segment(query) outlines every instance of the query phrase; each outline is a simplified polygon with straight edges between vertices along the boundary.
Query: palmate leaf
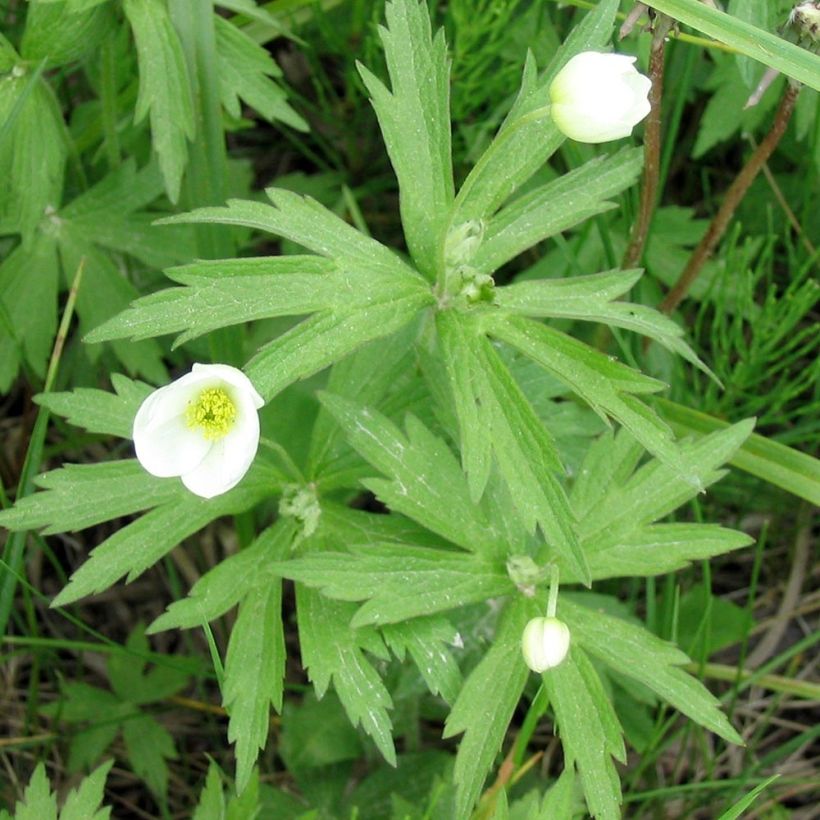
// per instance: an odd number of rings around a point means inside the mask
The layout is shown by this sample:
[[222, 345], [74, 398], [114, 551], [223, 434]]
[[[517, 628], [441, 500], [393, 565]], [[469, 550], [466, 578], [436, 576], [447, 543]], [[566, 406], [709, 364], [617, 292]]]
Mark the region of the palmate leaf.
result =
[[263, 231], [286, 238], [315, 253], [336, 260], [342, 268], [353, 270], [362, 269], [375, 272], [392, 273], [398, 277], [406, 277], [423, 284], [425, 280], [393, 251], [357, 230], [315, 200], [283, 189], [270, 188], [265, 191], [273, 205], [245, 200], [230, 199], [225, 207], [209, 207], [161, 220], [158, 224], [195, 223], [212, 223], [243, 226]]
[[269, 583], [275, 585], [275, 580], [267, 565], [282, 556], [285, 546], [292, 544], [294, 532], [293, 522], [287, 519], [279, 519], [275, 524], [262, 532], [253, 543], [231, 556], [221, 561], [201, 577], [194, 585], [186, 598], [172, 602], [164, 613], [157, 618], [147, 629], [147, 635], [173, 628], [187, 629], [203, 625], [218, 618], [238, 603], [255, 585], [263, 572]]
[[215, 329], [263, 318], [307, 314], [349, 301], [358, 284], [366, 284], [364, 275], [357, 284], [352, 275], [339, 271], [332, 261], [313, 256], [283, 256], [203, 261], [166, 271], [168, 277], [187, 286], [166, 289], [134, 301], [129, 309], [111, 319], [86, 336], [86, 341], [91, 343], [120, 338], [143, 339], [170, 333], [181, 333], [175, 344], [181, 344]]
[[495, 303], [512, 312], [535, 317], [563, 318], [599, 322], [628, 329], [653, 339], [706, 372], [712, 374], [685, 341], [683, 329], [666, 316], [646, 306], [625, 302], [612, 301], [630, 289], [642, 275], [642, 270], [628, 271], [615, 270], [587, 276], [519, 282], [496, 290]]
[[487, 313], [483, 323], [491, 335], [510, 344], [535, 361], [566, 384], [604, 418], [610, 416], [619, 422], [655, 456], [674, 469], [697, 488], [701, 488], [699, 477], [682, 457], [670, 428], [651, 408], [631, 394], [653, 392], [663, 388], [662, 384], [607, 357], [584, 344], [546, 325], [520, 317]]
[[419, 270], [433, 280], [442, 264], [443, 233], [454, 194], [451, 153], [449, 102], [449, 70], [443, 29], [432, 38], [427, 5], [416, 0], [394, 0], [385, 6], [387, 26], [379, 29], [392, 87], [391, 91], [365, 67], [359, 64], [359, 71], [369, 91], [387, 149], [399, 182], [401, 217], [408, 247]]
[[475, 504], [481, 499], [490, 476], [492, 464], [492, 437], [490, 433], [486, 392], [490, 389], [486, 382], [480, 337], [473, 324], [461, 314], [451, 310], [436, 313], [436, 328], [458, 422], [462, 466], [467, 478], [471, 499]]
[[457, 786], [456, 819], [467, 818], [478, 797], [487, 774], [501, 746], [529, 673], [521, 653], [521, 635], [528, 620], [538, 614], [533, 600], [518, 596], [511, 601], [501, 615], [493, 644], [476, 667], [470, 674], [461, 690], [445, 725], [444, 738], [463, 733], [456, 759], [454, 779]]
[[[676, 571], [685, 567], [694, 561], [707, 559], [752, 544], [754, 539], [744, 533], [714, 525], [700, 524], [657, 524], [636, 529], [631, 533], [618, 539], [616, 545], [589, 554], [589, 563], [593, 579], [617, 577], [653, 576]], [[569, 573], [567, 580], [573, 578]]]
[[60, 814], [60, 820], [108, 820], [111, 813], [111, 807], [100, 808], [104, 795], [105, 781], [114, 761], [110, 760], [102, 764], [89, 775], [83, 779], [79, 786], [69, 792]]
[[576, 534], [576, 524], [566, 493], [553, 472], [559, 464], [552, 442], [539, 418], [496, 352], [486, 341], [482, 340], [490, 413], [490, 427], [496, 461], [509, 490], [511, 499], [528, 530], [532, 531], [536, 522], [550, 547], [560, 556], [582, 582], [588, 584], [590, 579], [588, 566]]
[[56, 209], [60, 203], [67, 150], [67, 142], [60, 108], [49, 86], [34, 71], [19, 77], [12, 75], [3, 77], [0, 88], [0, 178], [5, 181], [0, 194], [0, 222], [8, 220], [15, 230], [23, 235], [24, 244], [28, 246], [48, 208]]
[[320, 371], [369, 342], [391, 334], [408, 324], [432, 301], [431, 293], [412, 286], [400, 295], [393, 285], [390, 290], [367, 295], [363, 303], [349, 305], [343, 309], [317, 313], [265, 346], [248, 362], [245, 372], [262, 396], [269, 400], [294, 381], [306, 378]]
[[[75, 788], [70, 791], [59, 814], [60, 820], [109, 820], [111, 807], [100, 807], [104, 794], [105, 781], [114, 761], [110, 760], [102, 764], [89, 775]], [[18, 801], [15, 810], [14, 820], [58, 820], [56, 795], [51, 791], [44, 764], [42, 762], [37, 765], [27, 786], [22, 801]], [[12, 818], [6, 811], [0, 811], [0, 818]]]
[[490, 473], [490, 453], [494, 454], [499, 471], [508, 487], [510, 502], [518, 511], [525, 529], [531, 534], [538, 524], [550, 545], [572, 566], [574, 577], [589, 580], [588, 569], [574, 530], [574, 518], [566, 495], [554, 473], [562, 470], [554, 443], [529, 402], [495, 351], [479, 331], [480, 325], [453, 310], [438, 313], [436, 322], [459, 423], [462, 457], [473, 501], [482, 494]]
[[458, 225], [472, 219], [487, 219], [542, 166], [563, 141], [564, 137], [554, 125], [548, 111], [549, 99], [548, 89], [552, 79], [571, 57], [583, 51], [603, 49], [610, 40], [619, 0], [601, 0], [574, 29], [556, 54], [545, 73], [539, 77], [533, 56], [528, 54], [519, 94], [497, 135], [470, 173], [457, 194], [451, 224]]
[[296, 592], [300, 644], [303, 665], [314, 684], [318, 698], [323, 697], [332, 679], [336, 692], [352, 724], [361, 726], [373, 739], [380, 752], [391, 765], [396, 765], [396, 755], [391, 732], [392, 726], [387, 710], [392, 708], [392, 700], [380, 677], [364, 654], [363, 649], [385, 660], [389, 656], [380, 636], [370, 627], [351, 629], [348, 624], [355, 610], [354, 605], [329, 599], [297, 583]]
[[341, 397], [323, 393], [319, 398], [344, 430], [349, 441], [361, 455], [390, 480], [370, 479], [363, 483], [394, 510], [408, 516], [447, 539], [469, 551], [496, 558], [503, 557], [504, 548], [492, 526], [481, 511], [471, 503], [465, 478], [455, 457], [444, 442], [436, 437], [411, 415], [406, 418], [407, 437], [385, 416]]
[[625, 148], [610, 157], [597, 157], [584, 165], [522, 196], [503, 208], [488, 221], [482, 243], [469, 263], [479, 271], [489, 275], [522, 252], [548, 237], [565, 230], [592, 216], [613, 208], [615, 204], [607, 199], [632, 185], [637, 179], [642, 167], [643, 159], [642, 151], [636, 148]]
[[90, 388], [78, 388], [69, 392], [42, 393], [36, 396], [35, 402], [56, 414], [64, 417], [72, 424], [93, 433], [117, 436], [121, 438], [130, 438], [132, 434], [132, 422], [140, 405], [153, 389], [143, 382], [135, 381], [119, 374], [112, 374], [110, 379], [116, 393]]
[[167, 794], [169, 772], [166, 760], [175, 760], [178, 756], [173, 737], [168, 730], [151, 717], [145, 714], [123, 720], [122, 732], [129, 763], [135, 774], [143, 780], [155, 795], [164, 798]]
[[583, 650], [576, 643], [573, 631], [573, 646], [563, 662], [543, 675], [543, 681], [555, 714], [566, 767], [577, 766], [580, 773], [584, 794], [590, 814], [599, 820], [619, 820], [621, 798], [620, 779], [611, 758], [626, 762], [626, 754], [621, 729], [610, 698], [595, 670]]
[[138, 123], [150, 113], [152, 143], [157, 155], [168, 195], [172, 202], [177, 202], [182, 176], [188, 159], [187, 142], [195, 137], [195, 126], [189, 79], [182, 47], [166, 6], [161, 0], [124, 0], [124, 10], [131, 26], [136, 44], [140, 77], [139, 90], [134, 119]]
[[690, 659], [675, 646], [662, 640], [646, 630], [594, 608], [595, 604], [586, 607], [584, 594], [564, 594], [560, 606], [560, 617], [566, 621], [574, 638], [588, 651], [620, 673], [645, 685], [689, 718], [730, 742], [742, 745], [743, 741], [720, 710], [718, 702], [699, 681], [680, 668]]
[[[579, 521], [579, 535], [587, 551], [601, 550], [615, 545], [624, 537], [672, 512], [697, 494], [696, 486], [681, 476], [681, 469], [654, 460], [639, 468], [631, 477], [625, 476], [621, 483], [612, 482], [606, 491]], [[747, 438], [753, 427], [752, 419], [694, 441], [684, 441], [679, 445], [684, 472], [695, 475], [700, 485], [707, 487], [725, 474], [717, 468], [726, 462]]]
[[383, 626], [381, 632], [388, 645], [400, 661], [404, 662], [405, 652], [409, 653], [433, 695], [439, 695], [449, 704], [454, 703], [460, 689], [462, 681], [460, 668], [446, 646], [454, 644], [457, 636], [456, 631], [446, 618], [437, 616], [410, 619], [402, 623]]
[[324, 596], [345, 601], [367, 601], [356, 613], [351, 622], [353, 628], [367, 625], [393, 623], [512, 593], [515, 589], [502, 563], [485, 559], [481, 556], [416, 546], [408, 543], [378, 544], [351, 545], [348, 552], [312, 552], [301, 557], [275, 565], [271, 568], [282, 576], [321, 590]]
[[227, 739], [234, 744], [237, 762], [236, 781], [237, 791], [241, 793], [248, 784], [259, 750], [265, 747], [270, 727], [270, 705], [281, 713], [286, 658], [281, 608], [282, 587], [280, 581], [268, 580], [251, 588], [240, 604], [238, 617], [232, 629], [226, 658], [223, 688], [223, 704], [230, 716]]
[[102, 463], [67, 465], [38, 477], [35, 483], [45, 491], [21, 498], [13, 508], [0, 512], [0, 524], [14, 530], [44, 529], [45, 534], [80, 530], [114, 518], [128, 515], [161, 505], [183, 500], [189, 493], [179, 481], [159, 480], [147, 473], [135, 459]]
[[79, 8], [74, 3], [62, 3], [56, 4], [36, 2], [27, 10], [25, 27], [21, 44], [21, 53], [25, 60], [37, 61], [47, 58], [49, 68], [55, 68], [82, 58], [92, 51], [99, 48], [102, 42], [115, 34], [113, 21], [110, 9], [98, 8]]
[[[96, 247], [80, 236], [66, 223], [60, 235], [59, 249], [63, 270], [72, 273], [82, 268], [82, 280], [74, 307], [80, 319], [80, 332], [84, 333], [100, 324], [114, 314], [126, 308], [138, 295], [136, 287], [128, 280], [108, 253]], [[139, 375], [156, 383], [167, 382], [168, 374], [162, 359], [163, 351], [154, 340], [145, 340], [138, 343], [111, 342], [111, 346], [116, 356], [129, 373]], [[102, 351], [97, 349], [87, 351], [90, 358]]]
[[54, 237], [39, 232], [28, 249], [24, 244], [17, 247], [0, 263], [0, 391], [7, 392], [23, 361], [27, 362], [37, 376], [44, 377], [47, 363], [57, 325], [57, 298], [59, 279], [59, 268]]
[[[52, 602], [52, 606], [62, 606], [85, 596], [105, 590], [124, 575], [130, 582], [160, 559], [184, 539], [220, 516], [237, 514], [250, 508], [270, 494], [270, 484], [262, 476], [262, 470], [257, 466], [240, 486], [215, 499], [203, 499], [190, 493], [161, 505], [119, 530], [92, 551], [90, 557], [71, 577], [69, 583]], [[175, 478], [163, 481], [179, 483]]]
[[152, 224], [158, 215], [146, 209], [163, 193], [163, 177], [156, 159], [138, 171], [132, 157], [59, 210], [59, 218], [65, 230], [70, 230], [73, 236], [102, 248], [128, 254], [152, 268], [162, 268], [188, 260], [195, 256], [194, 230], [189, 226], [181, 225], [159, 227]]
[[[328, 374], [327, 391], [349, 399], [355, 399], [363, 404], [379, 407], [390, 398], [391, 409], [395, 401], [402, 403], [408, 391], [402, 389], [412, 377], [415, 355], [414, 342], [417, 330], [416, 324], [411, 322], [404, 328], [386, 337], [366, 344], [350, 356], [335, 363]], [[355, 469], [364, 462], [347, 442], [341, 429], [327, 410], [321, 406], [311, 433], [309, 461], [306, 476], [317, 483], [320, 489], [331, 486], [335, 482], [346, 482], [346, 470]]]
[[273, 79], [281, 77], [281, 70], [268, 52], [240, 29], [221, 16], [214, 15], [217, 54], [219, 58], [219, 84], [222, 103], [228, 113], [238, 120], [241, 116], [240, 97], [269, 121], [279, 120], [301, 131], [308, 131], [308, 125], [300, 115], [288, 104], [286, 92]]

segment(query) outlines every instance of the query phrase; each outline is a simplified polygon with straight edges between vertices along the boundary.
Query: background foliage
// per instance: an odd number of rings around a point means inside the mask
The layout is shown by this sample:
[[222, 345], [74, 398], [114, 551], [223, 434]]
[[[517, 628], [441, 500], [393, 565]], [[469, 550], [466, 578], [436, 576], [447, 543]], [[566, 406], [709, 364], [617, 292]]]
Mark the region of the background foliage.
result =
[[[804, 88], [786, 136], [673, 321], [653, 309], [681, 271], [736, 172], [768, 129], [787, 80], [781, 75], [750, 110], [743, 106], [769, 65], [818, 88], [818, 60], [784, 29], [789, 3], [729, 3], [727, 16], [689, 0], [649, 3], [691, 25], [667, 44], [659, 197], [640, 271], [619, 271], [638, 206], [642, 150], [566, 143], [543, 114], [550, 78], [573, 52], [606, 47], [629, 4], [462, 0], [443, 4], [396, 3], [167, 0], [5, 0], [0, 48], [0, 382], [4, 408], [2, 523], [11, 529], [4, 549], [0, 617], [4, 630], [4, 801], [18, 818], [58, 816], [44, 761], [66, 817], [91, 817], [102, 802], [137, 816], [418, 817], [570, 817], [587, 809], [594, 816], [736, 816], [755, 799], [759, 815], [799, 817], [814, 801], [817, 604], [811, 558], [812, 502], [818, 501], [817, 243], [820, 227], [813, 201], [820, 165], [818, 93]], [[130, 457], [131, 418], [152, 386], [210, 359], [243, 366], [265, 398], [263, 448], [251, 473], [234, 491], [208, 502], [146, 474]], [[539, 682], [520, 660], [520, 630], [546, 603], [542, 575], [523, 580], [509, 562], [528, 568], [556, 560], [565, 584], [558, 610], [574, 634], [571, 658]], [[635, 32], [619, 45], [647, 65], [650, 35]], [[750, 31], [771, 49], [748, 48]]]

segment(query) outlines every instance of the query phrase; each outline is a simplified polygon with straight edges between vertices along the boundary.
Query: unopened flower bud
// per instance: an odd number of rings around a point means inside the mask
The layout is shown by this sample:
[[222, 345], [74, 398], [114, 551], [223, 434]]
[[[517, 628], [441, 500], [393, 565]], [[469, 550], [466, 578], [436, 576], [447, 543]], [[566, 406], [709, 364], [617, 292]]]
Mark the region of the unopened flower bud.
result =
[[557, 666], [565, 659], [570, 643], [570, 633], [566, 624], [555, 617], [538, 617], [529, 621], [523, 632], [522, 639], [522, 652], [527, 666], [535, 672], [540, 673]]
[[558, 129], [571, 139], [587, 143], [600, 143], [628, 136], [636, 124], [646, 117], [650, 110], [648, 95], [652, 82], [634, 68], [635, 57], [590, 51], [581, 53], [571, 58], [559, 72], [550, 86], [551, 114]]

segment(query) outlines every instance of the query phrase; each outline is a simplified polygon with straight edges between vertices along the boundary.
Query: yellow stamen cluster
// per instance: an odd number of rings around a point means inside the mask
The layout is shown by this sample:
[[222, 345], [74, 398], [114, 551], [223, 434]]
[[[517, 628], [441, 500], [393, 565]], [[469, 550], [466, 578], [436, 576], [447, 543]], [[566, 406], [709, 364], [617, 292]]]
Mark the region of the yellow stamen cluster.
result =
[[237, 417], [236, 406], [226, 391], [221, 387], [203, 389], [196, 401], [189, 404], [186, 410], [186, 423], [191, 428], [201, 428], [205, 438], [211, 440], [217, 440], [223, 437], [230, 431]]

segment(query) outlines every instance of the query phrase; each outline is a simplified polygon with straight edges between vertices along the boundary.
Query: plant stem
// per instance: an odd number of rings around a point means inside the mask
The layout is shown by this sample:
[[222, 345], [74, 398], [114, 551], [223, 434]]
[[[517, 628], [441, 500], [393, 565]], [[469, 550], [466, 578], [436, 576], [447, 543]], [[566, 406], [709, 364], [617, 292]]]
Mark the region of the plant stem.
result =
[[625, 270], [638, 266], [642, 258], [657, 200], [660, 166], [661, 140], [661, 116], [664, 75], [666, 34], [671, 26], [671, 20], [665, 17], [656, 20], [649, 62], [649, 75], [652, 83], [649, 94], [650, 112], [646, 120], [644, 139], [644, 163], [642, 189], [637, 219], [633, 226], [630, 241], [622, 261], [621, 268]]
[[735, 211], [758, 174], [775, 149], [783, 135], [793, 112], [799, 88], [789, 84], [786, 89], [776, 113], [772, 128], [753, 153], [726, 193], [722, 204], [703, 238], [694, 251], [678, 280], [661, 303], [660, 309], [668, 314], [675, 310], [683, 299], [722, 237]]

